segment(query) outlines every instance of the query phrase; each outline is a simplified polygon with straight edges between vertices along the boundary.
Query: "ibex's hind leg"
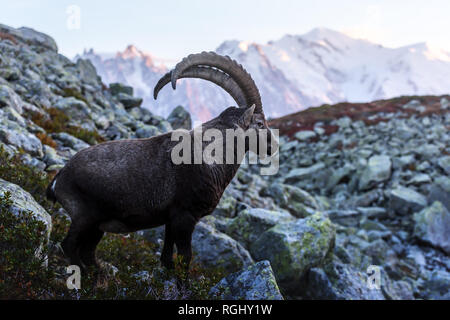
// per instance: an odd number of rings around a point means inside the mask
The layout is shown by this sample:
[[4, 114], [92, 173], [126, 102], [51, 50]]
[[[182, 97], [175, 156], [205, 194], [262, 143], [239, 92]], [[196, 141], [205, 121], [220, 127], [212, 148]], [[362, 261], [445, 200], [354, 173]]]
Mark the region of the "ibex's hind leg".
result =
[[65, 255], [69, 258], [71, 265], [77, 265], [81, 268], [82, 267], [81, 260], [79, 255], [80, 247], [80, 236], [83, 230], [83, 225], [79, 223], [75, 220], [74, 222], [73, 220], [67, 235], [61, 244]]
[[161, 256], [161, 261], [162, 265], [168, 269], [172, 269], [174, 268], [173, 257], [173, 252], [174, 240], [170, 223], [165, 224], [165, 236], [163, 248]]
[[81, 244], [80, 249], [80, 257], [82, 262], [87, 266], [94, 266], [92, 265], [99, 266], [96, 259], [95, 252], [96, 248], [102, 237], [104, 232], [98, 229], [97, 226], [93, 226], [82, 234]]

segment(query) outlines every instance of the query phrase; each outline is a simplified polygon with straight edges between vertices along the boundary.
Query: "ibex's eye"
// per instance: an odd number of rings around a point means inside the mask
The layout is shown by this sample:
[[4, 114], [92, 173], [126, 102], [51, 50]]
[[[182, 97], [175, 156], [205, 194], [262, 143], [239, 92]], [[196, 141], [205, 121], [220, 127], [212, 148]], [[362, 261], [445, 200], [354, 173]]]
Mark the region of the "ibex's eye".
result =
[[264, 127], [264, 123], [262, 122], [258, 122], [257, 124], [259, 128], [263, 128]]

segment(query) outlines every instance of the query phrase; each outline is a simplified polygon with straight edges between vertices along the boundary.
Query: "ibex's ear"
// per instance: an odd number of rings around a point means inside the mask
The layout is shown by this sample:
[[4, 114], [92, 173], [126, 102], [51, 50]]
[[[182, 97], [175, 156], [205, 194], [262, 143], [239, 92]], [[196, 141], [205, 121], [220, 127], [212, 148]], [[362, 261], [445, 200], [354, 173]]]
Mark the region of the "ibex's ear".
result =
[[240, 119], [240, 122], [246, 127], [248, 127], [250, 125], [255, 108], [255, 104], [254, 103], [251, 107], [247, 108], [243, 114]]

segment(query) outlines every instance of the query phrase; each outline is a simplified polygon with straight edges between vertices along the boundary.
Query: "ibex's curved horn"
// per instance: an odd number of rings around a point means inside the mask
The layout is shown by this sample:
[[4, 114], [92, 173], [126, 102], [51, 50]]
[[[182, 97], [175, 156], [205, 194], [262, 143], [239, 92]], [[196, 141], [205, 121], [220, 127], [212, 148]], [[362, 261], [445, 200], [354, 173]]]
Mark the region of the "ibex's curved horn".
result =
[[[242, 107], [248, 107], [254, 104], [256, 105], [255, 112], [262, 112], [262, 105], [259, 91], [254, 81], [241, 65], [227, 56], [222, 56], [212, 52], [203, 52], [199, 54], [192, 54], [185, 58], [179, 63], [176, 65], [175, 69], [171, 72], [170, 77], [171, 82], [174, 89], [176, 88], [176, 83], [177, 79], [182, 78], [185, 71], [186, 71], [193, 67], [213, 67], [208, 69], [210, 73], [213, 70], [227, 74], [235, 82], [242, 92], [245, 98], [245, 103]], [[163, 78], [169, 75], [166, 74]]]
[[[246, 107], [246, 101], [245, 96], [240, 88], [236, 82], [227, 74], [216, 69], [211, 68], [206, 66], [193, 66], [183, 72], [178, 78], [198, 78], [210, 81], [214, 83], [222, 88], [228, 93], [229, 93], [238, 105], [240, 107]], [[167, 73], [159, 80], [154, 89], [154, 99], [156, 100], [159, 92], [167, 83], [171, 82], [171, 77], [172, 71]]]

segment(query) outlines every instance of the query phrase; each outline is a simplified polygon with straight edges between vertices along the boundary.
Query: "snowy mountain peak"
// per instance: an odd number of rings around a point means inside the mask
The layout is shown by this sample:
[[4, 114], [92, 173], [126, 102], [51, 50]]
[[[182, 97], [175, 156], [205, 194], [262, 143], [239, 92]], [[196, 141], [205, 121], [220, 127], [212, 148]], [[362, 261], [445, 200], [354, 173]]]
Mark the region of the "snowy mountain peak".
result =
[[[437, 95], [448, 94], [450, 86], [450, 54], [425, 42], [397, 48], [389, 48], [361, 39], [356, 39], [342, 33], [326, 28], [316, 28], [303, 35], [287, 35], [277, 40], [262, 44], [247, 41], [231, 40], [223, 42], [216, 50], [219, 54], [228, 55], [243, 65], [259, 87], [266, 115], [270, 117], [276, 117], [325, 103], [350, 102], [364, 102], [404, 95]], [[205, 120], [219, 113], [225, 107], [236, 104], [224, 92], [209, 82], [194, 79], [180, 80], [176, 91], [164, 87], [156, 102], [151, 96], [155, 83], [168, 70], [155, 65], [152, 55], [145, 53], [133, 46], [129, 46], [122, 52], [116, 55], [97, 54], [92, 50], [85, 52], [82, 57], [91, 59], [105, 82], [123, 82], [136, 87], [136, 92], [144, 98], [144, 105], [158, 114], [166, 116], [175, 107], [180, 104], [188, 108], [195, 119]]]

